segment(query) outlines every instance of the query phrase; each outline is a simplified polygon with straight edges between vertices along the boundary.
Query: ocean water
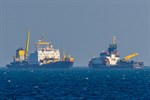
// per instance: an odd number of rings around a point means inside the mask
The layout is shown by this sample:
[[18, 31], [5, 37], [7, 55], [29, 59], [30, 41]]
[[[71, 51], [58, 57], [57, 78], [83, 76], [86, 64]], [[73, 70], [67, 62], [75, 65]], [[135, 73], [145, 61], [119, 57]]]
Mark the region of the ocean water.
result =
[[0, 100], [150, 100], [150, 68], [138, 69], [100, 69], [78, 68], [72, 68], [70, 69], [28, 69], [24, 70], [10, 69], [0, 69]]

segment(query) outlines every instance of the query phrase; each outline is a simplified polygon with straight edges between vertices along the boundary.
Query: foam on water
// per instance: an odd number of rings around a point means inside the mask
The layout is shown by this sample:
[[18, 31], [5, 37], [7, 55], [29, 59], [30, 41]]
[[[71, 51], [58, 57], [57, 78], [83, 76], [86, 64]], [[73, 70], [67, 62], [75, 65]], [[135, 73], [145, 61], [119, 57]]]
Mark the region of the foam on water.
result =
[[18, 100], [33, 100], [37, 99], [41, 100], [46, 99], [44, 100], [57, 99], [68, 99], [75, 100], [90, 99], [94, 100], [107, 99], [113, 99], [117, 100], [128, 99], [146, 99], [146, 100], [150, 99], [150, 70], [149, 68], [141, 69], [98, 69], [78, 68], [74, 68], [70, 69], [62, 69], [58, 70], [54, 69], [37, 69], [19, 70], [13, 69], [15, 70], [1, 69], [0, 72], [0, 98], [3, 100], [13, 99]]

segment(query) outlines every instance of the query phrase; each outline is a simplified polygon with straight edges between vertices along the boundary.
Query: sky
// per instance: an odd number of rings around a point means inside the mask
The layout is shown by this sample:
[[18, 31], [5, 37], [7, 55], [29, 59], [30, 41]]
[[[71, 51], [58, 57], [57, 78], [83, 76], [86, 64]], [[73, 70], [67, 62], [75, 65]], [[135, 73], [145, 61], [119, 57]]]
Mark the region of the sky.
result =
[[46, 41], [50, 41], [53, 45], [54, 48], [62, 50], [63, 47], [66, 53], [67, 54], [71, 54], [75, 59], [74, 66], [87, 66], [89, 59], [95, 56], [99, 56], [100, 52], [107, 49], [110, 43], [113, 36], [116, 36], [118, 43], [118, 51], [120, 54], [121, 58], [129, 54], [137, 52], [139, 53], [139, 56], [133, 59], [140, 61], [144, 61], [145, 65], [150, 65], [150, 0], [0, 0], [0, 66], [4, 66], [12, 61], [12, 57], [15, 53], [15, 50], [21, 47], [25, 48], [25, 43], [27, 35], [28, 30], [32, 31], [31, 32], [31, 37], [30, 41], [29, 52], [34, 52], [35, 48], [35, 42], [39, 40], [44, 32], [45, 38]]

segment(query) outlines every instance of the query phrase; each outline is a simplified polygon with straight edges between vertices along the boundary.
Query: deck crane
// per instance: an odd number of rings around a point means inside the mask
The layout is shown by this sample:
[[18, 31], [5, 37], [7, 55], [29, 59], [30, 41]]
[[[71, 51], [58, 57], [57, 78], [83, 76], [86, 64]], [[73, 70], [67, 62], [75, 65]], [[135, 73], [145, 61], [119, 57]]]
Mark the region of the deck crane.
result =
[[29, 59], [28, 58], [28, 52], [29, 48], [30, 36], [30, 31], [29, 29], [27, 38], [26, 42], [25, 53], [25, 60]]
[[138, 56], [138, 53], [135, 53], [128, 55], [123, 58], [124, 61], [127, 61], [132, 58]]

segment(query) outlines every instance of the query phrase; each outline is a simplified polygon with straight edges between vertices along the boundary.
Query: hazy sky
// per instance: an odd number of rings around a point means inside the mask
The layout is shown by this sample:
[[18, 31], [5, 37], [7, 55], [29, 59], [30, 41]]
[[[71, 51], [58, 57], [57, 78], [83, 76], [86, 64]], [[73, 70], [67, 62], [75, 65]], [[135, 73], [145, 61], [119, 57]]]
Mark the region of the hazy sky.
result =
[[118, 50], [121, 54], [121, 58], [131, 53], [138, 52], [140, 55], [134, 60], [143, 61], [146, 65], [150, 65], [150, 0], [0, 0], [0, 66], [4, 66], [8, 63], [12, 61], [12, 55], [14, 55], [17, 48], [21, 47], [25, 48], [25, 42], [27, 35], [28, 30], [30, 29], [31, 33], [30, 48], [29, 46], [30, 52], [33, 52], [35, 48], [35, 42], [40, 39], [43, 32], [45, 33], [45, 40], [51, 41], [54, 47], [60, 49], [64, 48], [66, 52], [72, 55], [75, 59], [75, 67], [80, 65], [84, 66], [88, 65], [89, 59], [94, 56], [99, 56], [99, 54], [102, 50], [106, 50], [113, 36], [116, 36], [118, 43]]

